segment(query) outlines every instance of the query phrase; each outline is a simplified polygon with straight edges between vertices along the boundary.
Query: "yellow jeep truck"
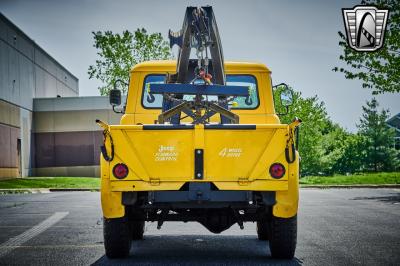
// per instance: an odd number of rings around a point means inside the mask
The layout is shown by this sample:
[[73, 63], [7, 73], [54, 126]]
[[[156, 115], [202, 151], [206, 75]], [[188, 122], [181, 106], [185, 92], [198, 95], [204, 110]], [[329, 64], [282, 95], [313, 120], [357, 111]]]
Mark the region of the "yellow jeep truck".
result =
[[[159, 229], [165, 221], [198, 222], [214, 233], [220, 233], [237, 223], [242, 230], [245, 222], [256, 222], [258, 239], [268, 240], [272, 258], [293, 258], [296, 249], [299, 169], [299, 156], [295, 148], [295, 130], [301, 121], [296, 119], [290, 124], [281, 124], [274, 108], [270, 71], [262, 64], [247, 62], [224, 62], [219, 35], [212, 7], [187, 7], [182, 30], [175, 32], [169, 31], [170, 46], [179, 45], [178, 61], [151, 61], [138, 64], [131, 70], [127, 101], [120, 112], [124, 113], [119, 125], [110, 125], [97, 121], [103, 129], [104, 144], [101, 148], [101, 200], [104, 219], [104, 242], [106, 255], [111, 258], [128, 256], [132, 240], [143, 239], [145, 221], [156, 222]], [[287, 107], [291, 102], [291, 92], [284, 83], [280, 89], [281, 103]], [[110, 102], [114, 109], [121, 104], [121, 92], [115, 89], [110, 91]], [[197, 59], [189, 59], [192, 49], [196, 50]]]
[[289, 125], [281, 123], [274, 109], [270, 70], [263, 64], [247, 62], [228, 62], [224, 63], [227, 85], [244, 85], [253, 91], [251, 106], [245, 104], [243, 97], [235, 97], [232, 111], [240, 117], [240, 124], [220, 124], [217, 117], [204, 124], [192, 124], [187, 117], [180, 125], [154, 123], [160, 114], [162, 97], [155, 94], [155, 101], [148, 103], [149, 83], [164, 84], [166, 73], [173, 73], [176, 68], [176, 61], [151, 61], [138, 64], [131, 70], [129, 88], [124, 112], [119, 125], [107, 125], [98, 121], [104, 129], [104, 141], [103, 156], [101, 160], [101, 200], [104, 219], [104, 243], [107, 257], [123, 257], [129, 254], [131, 241], [143, 238], [145, 221], [157, 222], [159, 229], [164, 221], [197, 221], [214, 233], [219, 233], [229, 228], [236, 223], [243, 229], [243, 222], [256, 222], [258, 238], [262, 240], [269, 240], [269, 245], [272, 256], [278, 258], [293, 258], [296, 246], [297, 224], [296, 216], [298, 208], [299, 156], [294, 147], [294, 131], [300, 120], [295, 120]]

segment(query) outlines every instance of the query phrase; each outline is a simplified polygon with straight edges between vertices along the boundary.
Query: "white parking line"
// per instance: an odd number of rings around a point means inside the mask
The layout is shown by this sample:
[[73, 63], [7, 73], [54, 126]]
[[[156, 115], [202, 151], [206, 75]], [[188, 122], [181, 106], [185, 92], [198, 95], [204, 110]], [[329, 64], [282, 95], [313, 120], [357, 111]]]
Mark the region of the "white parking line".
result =
[[3, 257], [16, 248], [26, 242], [43, 232], [58, 222], [62, 219], [67, 215], [70, 213], [68, 212], [57, 212], [42, 222], [38, 224], [30, 229], [19, 235], [10, 239], [2, 244], [0, 244], [0, 257]]

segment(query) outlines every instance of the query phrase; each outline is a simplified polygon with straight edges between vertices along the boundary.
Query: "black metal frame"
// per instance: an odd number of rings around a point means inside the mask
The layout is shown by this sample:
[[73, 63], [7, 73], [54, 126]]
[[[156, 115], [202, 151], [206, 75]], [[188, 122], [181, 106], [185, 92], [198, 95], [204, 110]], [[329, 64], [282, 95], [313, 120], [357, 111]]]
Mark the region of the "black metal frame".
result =
[[245, 222], [261, 221], [271, 214], [272, 206], [276, 203], [274, 191], [220, 191], [213, 183], [207, 182], [189, 182], [184, 184], [179, 191], [159, 191], [137, 192], [122, 192], [122, 203], [131, 220], [157, 222], [157, 227], [159, 230], [165, 221], [181, 221], [186, 222], [193, 221], [198, 222], [214, 233], [219, 233], [227, 229], [237, 223], [242, 230]]
[[[173, 83], [185, 83], [187, 73], [189, 68], [189, 64], [191, 48], [191, 39], [193, 32], [193, 13], [198, 7], [187, 7], [185, 14], [183, 25], [181, 30], [182, 36], [182, 44], [179, 50], [177, 62], [177, 69], [176, 80], [173, 81]], [[212, 59], [213, 68], [214, 72], [214, 83], [224, 85], [225, 83], [224, 61], [222, 47], [216, 22], [213, 10], [211, 6], [206, 6], [201, 8], [206, 12], [210, 27], [210, 38], [213, 43], [210, 47], [210, 51]]]
[[172, 207], [177, 208], [181, 207], [188, 208], [217, 208], [234, 206], [235, 205], [244, 208], [258, 208], [260, 204], [263, 206], [272, 206], [276, 203], [274, 191], [249, 191], [245, 190], [241, 191], [231, 190], [219, 190], [210, 182], [188, 182], [179, 191], [159, 191], [137, 192], [123, 192], [122, 203], [125, 205], [132, 205], [137, 203], [138, 193], [142, 193], [146, 197], [142, 197], [142, 202], [140, 203], [140, 207], [152, 209], [153, 208], [161, 208]]

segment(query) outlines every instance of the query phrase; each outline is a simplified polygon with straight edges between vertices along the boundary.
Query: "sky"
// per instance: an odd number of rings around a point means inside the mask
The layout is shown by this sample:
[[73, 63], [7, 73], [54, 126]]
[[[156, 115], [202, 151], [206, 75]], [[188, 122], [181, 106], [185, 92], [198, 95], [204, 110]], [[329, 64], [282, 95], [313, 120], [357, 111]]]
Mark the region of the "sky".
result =
[[[307, 97], [318, 95], [319, 99], [325, 103], [327, 111], [332, 120], [350, 131], [355, 131], [364, 103], [372, 98], [371, 90], [361, 88], [361, 82], [357, 80], [346, 80], [342, 73], [333, 72], [332, 67], [344, 65], [338, 58], [342, 51], [338, 44], [339, 38], [337, 32], [344, 30], [341, 8], [351, 8], [360, 1], [327, 1], [300, 1], [278, 0], [274, 1], [256, 0], [251, 1], [223, 0], [214, 1], [144, 0], [137, 1], [115, 0], [0, 0], [0, 11], [46, 51], [79, 79], [80, 96], [100, 95], [97, 87], [100, 83], [95, 80], [89, 80], [87, 72], [89, 65], [94, 64], [97, 57], [91, 32], [101, 30], [111, 30], [115, 32], [121, 32], [126, 29], [132, 31], [144, 27], [150, 32], [161, 32], [166, 39], [169, 28], [177, 32], [181, 27], [186, 6], [212, 5], [214, 10], [221, 37], [225, 60], [255, 61], [266, 64], [271, 71], [274, 84], [285, 82]], [[389, 109], [392, 115], [400, 113], [400, 93], [391, 93], [376, 96], [382, 108]]]

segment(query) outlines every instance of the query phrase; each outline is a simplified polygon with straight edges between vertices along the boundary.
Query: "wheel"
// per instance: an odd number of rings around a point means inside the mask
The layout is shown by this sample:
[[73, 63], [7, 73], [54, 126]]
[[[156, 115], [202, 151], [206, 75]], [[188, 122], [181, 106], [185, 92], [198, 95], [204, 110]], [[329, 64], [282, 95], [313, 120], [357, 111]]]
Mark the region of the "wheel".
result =
[[131, 228], [131, 232], [132, 240], [139, 240], [143, 239], [144, 229], [145, 225], [145, 221], [132, 221], [130, 222]]
[[128, 257], [131, 245], [131, 234], [128, 222], [126, 218], [113, 218], [109, 219], [105, 217], [103, 221], [103, 226], [104, 244], [106, 256], [110, 258], [119, 258]]
[[273, 258], [286, 259], [292, 259], [294, 256], [296, 247], [297, 239], [297, 216], [290, 218], [280, 218], [272, 216], [270, 221], [271, 229], [269, 237], [269, 243], [271, 254]]
[[267, 240], [269, 239], [268, 226], [269, 225], [267, 221], [263, 220], [259, 221], [257, 221], [257, 231], [258, 239], [261, 240]]

